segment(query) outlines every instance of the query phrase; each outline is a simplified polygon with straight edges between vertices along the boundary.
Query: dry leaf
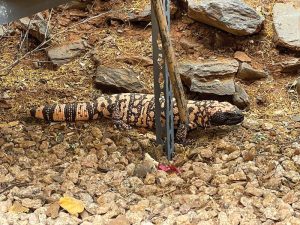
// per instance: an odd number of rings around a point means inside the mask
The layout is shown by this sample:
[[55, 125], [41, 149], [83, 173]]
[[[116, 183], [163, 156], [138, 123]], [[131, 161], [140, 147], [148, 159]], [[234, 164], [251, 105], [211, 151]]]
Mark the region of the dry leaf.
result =
[[20, 213], [25, 213], [29, 212], [29, 208], [25, 207], [19, 202], [15, 201], [17, 202], [13, 202], [15, 203], [9, 208], [9, 212]]
[[52, 218], [53, 219], [57, 218], [59, 213], [59, 208], [60, 206], [58, 202], [55, 202], [51, 204], [47, 209], [46, 214], [47, 216]]
[[65, 197], [60, 198], [59, 203], [59, 205], [71, 214], [77, 216], [79, 212], [80, 213], [83, 212], [84, 208], [84, 206], [83, 202], [72, 197], [67, 196], [63, 196]]

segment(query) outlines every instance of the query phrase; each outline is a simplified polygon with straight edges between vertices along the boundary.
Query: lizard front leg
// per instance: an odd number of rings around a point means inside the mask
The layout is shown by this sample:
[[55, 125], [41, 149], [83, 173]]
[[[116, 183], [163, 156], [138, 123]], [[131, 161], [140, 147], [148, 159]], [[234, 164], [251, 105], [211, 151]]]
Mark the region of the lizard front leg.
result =
[[123, 130], [127, 130], [131, 129], [131, 126], [127, 124], [122, 120], [120, 112], [119, 102], [118, 102], [114, 104], [112, 108], [113, 112], [112, 113], [112, 119], [114, 126], [118, 129]]
[[187, 140], [188, 127], [184, 124], [182, 123], [180, 123], [177, 130], [175, 137], [177, 142], [182, 144], [186, 144]]
[[195, 140], [193, 139], [188, 139], [187, 137], [188, 131], [196, 128], [196, 125], [191, 123], [187, 126], [184, 125], [186, 124], [180, 123], [177, 130], [175, 137], [177, 143], [185, 145], [189, 145], [193, 143], [194, 143]]

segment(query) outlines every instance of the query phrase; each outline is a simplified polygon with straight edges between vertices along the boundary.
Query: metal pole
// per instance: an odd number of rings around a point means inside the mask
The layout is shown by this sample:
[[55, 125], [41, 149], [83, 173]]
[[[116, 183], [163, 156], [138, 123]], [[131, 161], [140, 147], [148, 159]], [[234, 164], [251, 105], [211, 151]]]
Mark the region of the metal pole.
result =
[[[155, 105], [155, 115], [156, 139], [158, 144], [164, 144], [165, 151], [169, 160], [172, 158], [174, 150], [174, 131], [173, 108], [173, 100], [172, 89], [167, 66], [166, 66], [164, 54], [162, 50], [159, 45], [159, 30], [155, 14], [152, 9], [151, 13], [152, 21], [152, 35], [153, 57], [153, 63], [154, 83]], [[170, 29], [170, 4], [169, 0], [162, 0], [168, 24], [168, 29]], [[160, 118], [163, 111], [164, 113], [166, 122], [162, 125]], [[164, 83], [163, 88], [160, 87], [160, 83], [159, 81], [162, 74]], [[164, 105], [161, 104], [162, 94], [163, 92]], [[163, 59], [164, 62], [162, 67], [159, 62]]]

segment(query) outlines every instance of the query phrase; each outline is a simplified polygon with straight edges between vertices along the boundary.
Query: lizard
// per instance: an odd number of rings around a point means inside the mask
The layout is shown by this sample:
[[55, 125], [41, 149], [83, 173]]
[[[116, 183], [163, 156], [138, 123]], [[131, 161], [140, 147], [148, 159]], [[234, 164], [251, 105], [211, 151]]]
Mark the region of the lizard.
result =
[[[30, 111], [31, 116], [51, 122], [54, 121], [66, 121], [70, 122], [81, 121], [96, 119], [100, 117], [111, 118], [115, 126], [120, 129], [129, 129], [133, 126], [155, 129], [155, 112], [154, 95], [149, 94], [129, 93], [122, 93], [109, 95], [103, 94], [94, 101], [86, 102], [80, 102], [61, 104], [45, 105], [33, 108]], [[176, 136], [176, 140], [180, 142], [185, 142], [188, 131], [201, 127], [206, 128], [211, 126], [232, 125], [238, 124], [242, 122], [244, 118], [242, 111], [228, 102], [221, 102], [213, 100], [204, 100], [200, 101], [190, 100], [187, 101], [188, 118], [188, 126], [186, 126], [180, 122], [179, 114], [175, 99], [173, 99], [173, 108], [174, 128], [177, 129]], [[165, 114], [163, 111], [160, 116], [162, 125], [165, 125]], [[164, 107], [164, 99], [163, 96], [160, 100], [161, 107]]]

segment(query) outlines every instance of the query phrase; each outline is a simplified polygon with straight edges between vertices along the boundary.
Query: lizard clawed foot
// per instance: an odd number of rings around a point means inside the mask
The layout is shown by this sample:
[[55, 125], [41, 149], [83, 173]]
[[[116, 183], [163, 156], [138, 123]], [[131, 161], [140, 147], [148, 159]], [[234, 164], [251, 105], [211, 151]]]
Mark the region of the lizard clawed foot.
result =
[[189, 145], [193, 143], [193, 141], [186, 138], [187, 136], [188, 129], [187, 126], [184, 125], [186, 124], [180, 123], [177, 130], [176, 135], [176, 142], [180, 144], [187, 145]]
[[175, 139], [176, 143], [181, 144], [184, 146], [186, 146], [191, 145], [195, 143], [195, 139], [187, 139], [181, 140], [183, 139], [180, 140], [176, 139], [176, 141]]
[[119, 102], [117, 102], [117, 103], [113, 105], [113, 110], [112, 117], [113, 123], [115, 128], [121, 130], [127, 130], [131, 129], [131, 126], [125, 123], [121, 118], [119, 104]]
[[194, 143], [195, 143], [195, 139], [187, 139], [187, 135], [189, 127], [182, 123], [180, 123], [177, 130], [176, 134], [176, 138], [175, 140], [176, 142], [185, 146], [190, 145]]
[[123, 122], [125, 121], [119, 120], [117, 121], [113, 121], [114, 125], [115, 128], [121, 130], [129, 130], [133, 128], [129, 125], [125, 123]]

